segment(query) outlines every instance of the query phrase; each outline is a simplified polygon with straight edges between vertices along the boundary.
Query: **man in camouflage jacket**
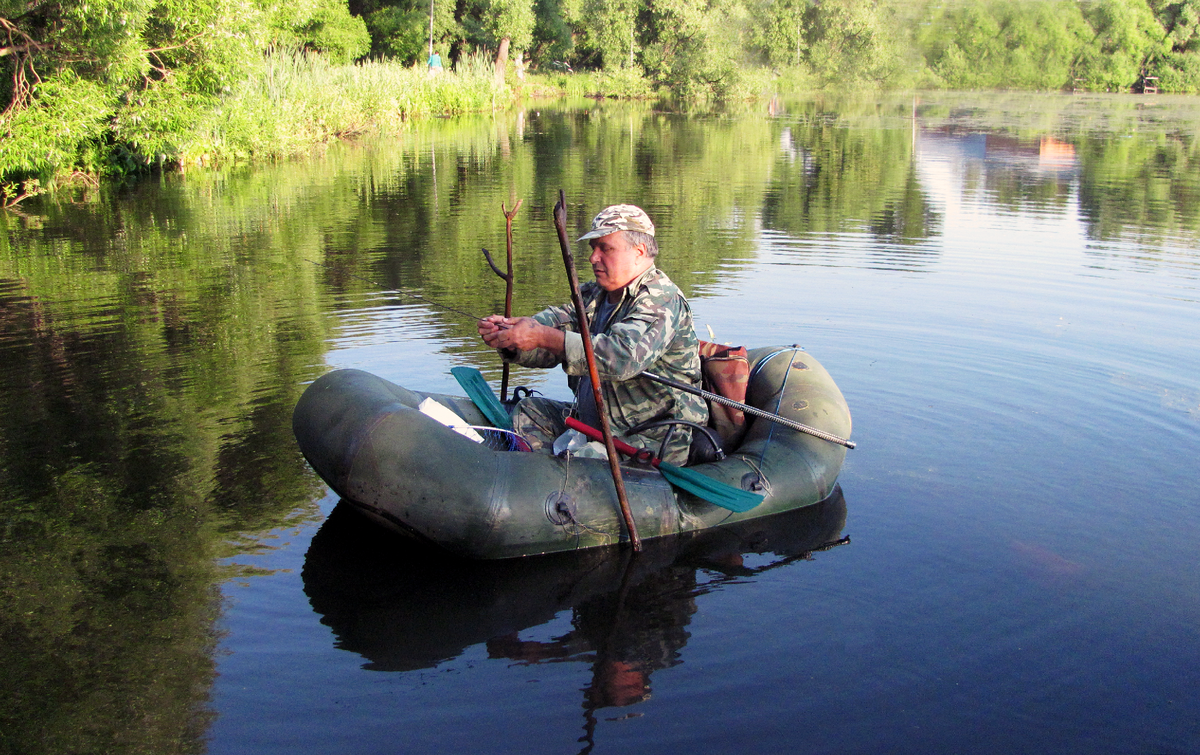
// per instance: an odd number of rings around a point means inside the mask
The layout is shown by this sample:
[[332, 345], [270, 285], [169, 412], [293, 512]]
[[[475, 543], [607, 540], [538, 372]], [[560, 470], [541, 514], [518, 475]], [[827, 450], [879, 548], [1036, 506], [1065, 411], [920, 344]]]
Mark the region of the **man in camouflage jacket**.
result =
[[[630, 437], [629, 429], [649, 420], [678, 419], [704, 424], [709, 416], [705, 399], [655, 383], [639, 375], [646, 370], [699, 388], [701, 381], [699, 346], [688, 303], [674, 283], [653, 264], [657, 251], [653, 225], [645, 212], [631, 205], [614, 205], [597, 214], [590, 231], [581, 238], [591, 244], [590, 262], [597, 280], [581, 287], [603, 394], [613, 433], [631, 443], [657, 449], [668, 429], [654, 428]], [[495, 314], [480, 321], [479, 332], [486, 344], [499, 349], [505, 359], [529, 367], [551, 367], [562, 363], [576, 394], [580, 419], [598, 426], [579, 325], [573, 304], [548, 308], [532, 317], [506, 319]], [[546, 399], [531, 398], [519, 403], [513, 425], [537, 447], [547, 446], [566, 428], [562, 421], [572, 407]], [[676, 428], [663, 460], [680, 465], [686, 462], [692, 430], [682, 424]]]

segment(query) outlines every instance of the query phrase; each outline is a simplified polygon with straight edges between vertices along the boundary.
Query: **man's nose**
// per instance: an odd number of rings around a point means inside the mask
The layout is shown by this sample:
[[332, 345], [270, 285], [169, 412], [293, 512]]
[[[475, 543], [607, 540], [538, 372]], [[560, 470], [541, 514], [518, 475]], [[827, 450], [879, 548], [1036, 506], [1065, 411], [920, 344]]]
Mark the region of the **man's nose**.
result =
[[589, 255], [589, 263], [593, 265], [598, 263], [600, 259], [600, 252], [596, 249], [592, 249]]

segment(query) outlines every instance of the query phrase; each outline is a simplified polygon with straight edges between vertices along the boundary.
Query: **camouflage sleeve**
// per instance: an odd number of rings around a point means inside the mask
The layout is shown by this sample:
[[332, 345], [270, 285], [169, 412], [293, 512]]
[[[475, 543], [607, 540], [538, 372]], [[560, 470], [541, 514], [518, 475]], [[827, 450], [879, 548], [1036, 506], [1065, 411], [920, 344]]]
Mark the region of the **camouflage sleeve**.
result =
[[[564, 358], [546, 349], [538, 349], [520, 351], [513, 349], [505, 349], [499, 350], [502, 357], [507, 361], [531, 368], [550, 368], [562, 363]], [[576, 330], [573, 305], [551, 306], [531, 317], [541, 324], [568, 332], [568, 338], [572, 330]]]
[[[621, 382], [629, 380], [651, 366], [662, 357], [676, 337], [683, 314], [683, 299], [669, 295], [659, 287], [653, 287], [648, 296], [640, 296], [621, 320], [610, 325], [605, 333], [592, 338], [600, 380]], [[568, 334], [565, 357], [566, 371], [569, 375], [585, 375], [588, 370], [581, 337]]]

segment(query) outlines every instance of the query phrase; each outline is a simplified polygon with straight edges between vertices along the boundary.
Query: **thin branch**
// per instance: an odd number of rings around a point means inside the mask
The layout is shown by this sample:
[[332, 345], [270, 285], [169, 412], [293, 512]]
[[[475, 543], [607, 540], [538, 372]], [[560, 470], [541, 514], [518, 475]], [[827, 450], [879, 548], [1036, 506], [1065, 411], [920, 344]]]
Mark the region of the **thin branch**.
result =
[[156, 54], [160, 52], [164, 52], [187, 47], [192, 43], [204, 36], [202, 32], [178, 44], [162, 47], [150, 49], [144, 51], [147, 55]]
[[482, 251], [490, 267], [496, 275], [507, 282], [511, 281], [511, 274], [506, 274], [499, 269], [493, 260], [490, 253], [486, 248], [482, 248]]

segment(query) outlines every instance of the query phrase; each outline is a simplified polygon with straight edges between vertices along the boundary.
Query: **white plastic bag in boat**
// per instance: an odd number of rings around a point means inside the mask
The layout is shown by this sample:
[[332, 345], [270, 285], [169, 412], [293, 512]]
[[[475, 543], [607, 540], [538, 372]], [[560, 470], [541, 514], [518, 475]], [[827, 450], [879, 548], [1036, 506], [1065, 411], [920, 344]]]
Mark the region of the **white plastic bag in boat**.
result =
[[607, 453], [605, 445], [597, 441], [590, 441], [584, 434], [572, 429], [569, 429], [556, 438], [553, 444], [554, 456], [560, 456], [567, 452], [579, 458], [594, 458], [607, 459]]
[[484, 439], [481, 435], [470, 427], [468, 423], [451, 410], [431, 398], [426, 397], [418, 406], [418, 410], [424, 414], [449, 427], [465, 437], [478, 443], [483, 443]]

